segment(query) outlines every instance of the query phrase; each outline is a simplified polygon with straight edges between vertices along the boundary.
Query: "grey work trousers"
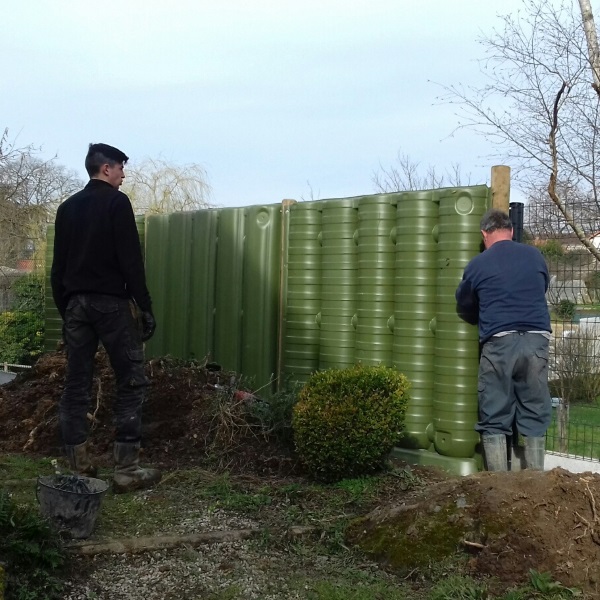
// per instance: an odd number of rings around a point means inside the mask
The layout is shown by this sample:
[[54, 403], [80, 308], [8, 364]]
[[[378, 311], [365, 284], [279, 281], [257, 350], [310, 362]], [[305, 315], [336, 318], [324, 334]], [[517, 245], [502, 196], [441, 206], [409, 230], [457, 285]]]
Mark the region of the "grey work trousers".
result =
[[479, 420], [475, 429], [482, 434], [499, 434], [512, 435], [512, 427], [515, 422], [519, 434], [530, 437], [539, 437], [544, 436], [551, 420], [551, 399], [548, 387], [548, 340], [543, 334], [523, 332], [516, 332], [498, 337], [492, 337], [483, 345], [480, 362], [478, 382], [479, 412]]

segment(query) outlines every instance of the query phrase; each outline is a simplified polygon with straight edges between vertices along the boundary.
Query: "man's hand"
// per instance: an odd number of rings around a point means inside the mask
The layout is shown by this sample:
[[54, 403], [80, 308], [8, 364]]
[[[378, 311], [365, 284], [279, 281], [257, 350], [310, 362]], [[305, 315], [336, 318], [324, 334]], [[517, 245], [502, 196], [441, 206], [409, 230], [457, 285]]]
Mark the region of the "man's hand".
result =
[[156, 328], [156, 322], [153, 315], [151, 311], [144, 311], [141, 313], [142, 329], [141, 338], [143, 342], [148, 341], [153, 335]]

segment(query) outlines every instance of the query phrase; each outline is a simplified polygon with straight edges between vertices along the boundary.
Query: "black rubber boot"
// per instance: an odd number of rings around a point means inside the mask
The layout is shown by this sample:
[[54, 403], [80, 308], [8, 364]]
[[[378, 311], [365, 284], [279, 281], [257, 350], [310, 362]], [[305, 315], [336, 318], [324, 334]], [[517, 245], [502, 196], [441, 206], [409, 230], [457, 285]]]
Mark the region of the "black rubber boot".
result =
[[545, 437], [525, 437], [525, 465], [527, 469], [544, 471], [545, 447]]
[[508, 463], [507, 452], [506, 435], [502, 434], [493, 434], [489, 435], [483, 435], [482, 438], [486, 463], [488, 471], [508, 471]]
[[114, 446], [115, 469], [114, 474], [113, 487], [114, 493], [124, 493], [149, 488], [160, 481], [162, 474], [158, 469], [148, 468], [143, 468], [139, 466], [140, 443], [124, 443], [116, 442]]
[[96, 477], [98, 471], [96, 467], [91, 464], [88, 454], [87, 442], [77, 445], [65, 445], [65, 450], [67, 458], [69, 462], [70, 468], [73, 472], [79, 475], [89, 477]]

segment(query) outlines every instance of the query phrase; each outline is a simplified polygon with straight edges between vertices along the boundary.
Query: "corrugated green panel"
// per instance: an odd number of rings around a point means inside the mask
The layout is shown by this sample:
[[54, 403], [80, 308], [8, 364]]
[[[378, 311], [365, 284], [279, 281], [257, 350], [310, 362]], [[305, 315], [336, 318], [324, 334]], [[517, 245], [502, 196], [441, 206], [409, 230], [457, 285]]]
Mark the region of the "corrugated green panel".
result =
[[226, 369], [241, 372], [242, 322], [243, 301], [241, 292], [243, 284], [244, 250], [244, 234], [245, 208], [227, 208], [220, 210], [218, 229], [218, 239], [216, 263], [215, 308], [215, 322], [214, 359]]
[[246, 210], [242, 292], [243, 304], [241, 366], [241, 372], [254, 379], [254, 389], [267, 389], [270, 381], [274, 380], [277, 360], [280, 274], [281, 228], [281, 205], [251, 206]]
[[394, 290], [395, 248], [393, 232], [396, 219], [396, 204], [400, 194], [383, 194], [361, 198], [358, 203], [358, 280], [356, 341], [355, 360], [366, 365], [392, 365], [393, 332], [391, 328], [394, 314]]
[[169, 214], [168, 219], [168, 236], [169, 242], [166, 263], [166, 270], [165, 277], [166, 289], [163, 298], [167, 301], [164, 308], [165, 326], [164, 339], [170, 355], [179, 358], [188, 358], [188, 344], [190, 328], [190, 293], [191, 267], [192, 225], [193, 213], [187, 212]]
[[412, 448], [428, 448], [431, 444], [427, 431], [433, 419], [434, 339], [431, 323], [436, 312], [437, 243], [433, 232], [438, 220], [438, 202], [437, 191], [406, 192], [398, 202], [396, 236], [396, 282], [393, 359], [394, 367], [405, 374], [411, 383], [410, 398], [405, 419], [405, 434], [402, 445]]
[[62, 319], [54, 303], [52, 293], [50, 278], [53, 256], [53, 252], [55, 232], [54, 223], [48, 226], [47, 232], [45, 258], [44, 288], [45, 298], [45, 308], [44, 312], [45, 318], [45, 330], [44, 347], [45, 351], [52, 351], [56, 349], [58, 344], [62, 337]]
[[143, 258], [145, 259], [145, 215], [137, 215], [135, 218], [136, 226], [139, 236], [142, 253]]
[[481, 239], [479, 222], [488, 205], [488, 188], [484, 186], [443, 190], [440, 196], [440, 207], [438, 245], [438, 263], [435, 356], [434, 413], [434, 443], [436, 451], [442, 455], [460, 458], [468, 458], [474, 455], [479, 436], [474, 430], [478, 412], [477, 384], [479, 351], [477, 327], [466, 324], [456, 314], [455, 291], [466, 265], [480, 250]]
[[192, 239], [190, 273], [190, 293], [191, 297], [189, 327], [189, 357], [197, 359], [211, 358], [214, 354], [214, 329], [217, 235], [219, 211], [211, 209], [194, 212], [192, 224]]
[[169, 286], [170, 282], [168, 268], [171, 236], [169, 215], [150, 215], [146, 218], [145, 239], [145, 250], [147, 283], [153, 302], [153, 310], [157, 323], [157, 328], [153, 337], [146, 344], [146, 358], [165, 355], [169, 353], [168, 345], [169, 339], [168, 331], [171, 326], [169, 322], [170, 306], [171, 301]]
[[355, 364], [355, 345], [357, 317], [358, 271], [358, 252], [357, 239], [358, 217], [358, 202], [361, 198], [350, 198], [323, 201], [322, 219], [322, 286], [321, 290], [322, 296], [321, 327], [319, 358], [320, 369], [335, 368], [344, 368]]
[[320, 334], [318, 318], [321, 308], [321, 248], [322, 204], [318, 202], [304, 202], [291, 205], [289, 216], [289, 232], [286, 262], [287, 282], [284, 324], [283, 372], [286, 379], [301, 381], [305, 381], [312, 372], [318, 369]]

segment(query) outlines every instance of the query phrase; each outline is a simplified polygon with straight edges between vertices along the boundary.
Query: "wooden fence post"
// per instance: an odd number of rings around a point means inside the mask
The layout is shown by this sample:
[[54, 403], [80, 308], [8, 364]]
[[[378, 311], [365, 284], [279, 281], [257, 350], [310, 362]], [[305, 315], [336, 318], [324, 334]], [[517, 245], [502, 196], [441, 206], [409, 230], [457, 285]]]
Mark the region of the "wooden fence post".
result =
[[502, 165], [498, 165], [491, 168], [491, 182], [492, 208], [496, 208], [509, 214], [510, 194], [510, 167]]
[[277, 380], [276, 385], [276, 390], [280, 392], [283, 388], [283, 379], [284, 360], [283, 351], [285, 331], [285, 319], [287, 295], [287, 280], [290, 213], [291, 207], [298, 201], [290, 199], [284, 199], [281, 203], [281, 248], [280, 267], [278, 332], [277, 355], [276, 376]]
[[557, 428], [559, 447], [559, 453], [568, 454], [569, 412], [569, 402], [564, 397], [561, 398], [557, 408]]

